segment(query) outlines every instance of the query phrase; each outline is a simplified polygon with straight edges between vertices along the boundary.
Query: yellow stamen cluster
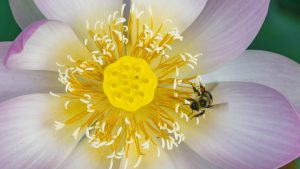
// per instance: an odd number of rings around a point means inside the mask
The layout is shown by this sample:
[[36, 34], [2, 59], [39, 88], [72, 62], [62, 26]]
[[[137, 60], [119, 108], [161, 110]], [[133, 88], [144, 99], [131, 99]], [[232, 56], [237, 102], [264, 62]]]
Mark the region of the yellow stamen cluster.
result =
[[[159, 157], [159, 147], [169, 149], [176, 147], [185, 139], [177, 120], [182, 119], [189, 121], [189, 116], [191, 109], [184, 103], [186, 99], [191, 97], [193, 93], [189, 81], [195, 77], [187, 79], [179, 79], [180, 68], [189, 68], [194, 69], [198, 55], [192, 55], [188, 53], [184, 53], [176, 55], [168, 55], [172, 49], [171, 44], [183, 38], [176, 28], [168, 32], [166, 27], [168, 21], [164, 22], [159, 26], [155, 27], [155, 21], [150, 11], [149, 17], [144, 16], [144, 12], [140, 12], [134, 7], [131, 8], [128, 21], [124, 18], [123, 13], [125, 5], [123, 5], [120, 16], [118, 11], [108, 17], [108, 22], [97, 21], [91, 29], [91, 23], [87, 22], [87, 30], [89, 37], [84, 40], [84, 44], [91, 54], [90, 56], [84, 56], [81, 60], [72, 58], [72, 56], [67, 56], [70, 62], [63, 64], [58, 64], [59, 68], [59, 81], [65, 85], [65, 93], [58, 96], [65, 100], [65, 109], [66, 113], [75, 114], [64, 122], [55, 122], [55, 126], [57, 130], [73, 125], [78, 125], [77, 129], [73, 133], [74, 138], [78, 137], [80, 133], [84, 133], [90, 145], [95, 148], [110, 147], [111, 151], [106, 158], [112, 159], [128, 158], [129, 148], [134, 147], [136, 151], [138, 160], [136, 165], [137, 167], [145, 150], [151, 148], [157, 148]], [[114, 70], [117, 62], [128, 56], [136, 59], [140, 59], [144, 61], [146, 65], [140, 64], [144, 68], [148, 66], [157, 82], [149, 86], [143, 86], [148, 90], [152, 90], [153, 96], [142, 104], [131, 109], [126, 107], [126, 104], [118, 104], [110, 99], [106, 89], [112, 87], [113, 83], [105, 74], [106, 70], [113, 64]]]

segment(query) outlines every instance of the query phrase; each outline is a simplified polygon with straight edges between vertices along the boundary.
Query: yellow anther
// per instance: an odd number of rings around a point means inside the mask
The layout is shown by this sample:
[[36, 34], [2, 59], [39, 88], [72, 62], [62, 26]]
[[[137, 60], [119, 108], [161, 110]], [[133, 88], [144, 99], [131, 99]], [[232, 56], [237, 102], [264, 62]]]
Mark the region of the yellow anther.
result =
[[147, 62], [143, 59], [133, 57], [129, 56], [123, 56], [114, 63], [109, 65], [105, 68], [104, 73], [103, 89], [111, 104], [114, 106], [130, 112], [135, 111], [144, 106], [150, 103], [153, 99], [155, 90], [157, 86], [158, 81], [156, 76], [152, 71]]

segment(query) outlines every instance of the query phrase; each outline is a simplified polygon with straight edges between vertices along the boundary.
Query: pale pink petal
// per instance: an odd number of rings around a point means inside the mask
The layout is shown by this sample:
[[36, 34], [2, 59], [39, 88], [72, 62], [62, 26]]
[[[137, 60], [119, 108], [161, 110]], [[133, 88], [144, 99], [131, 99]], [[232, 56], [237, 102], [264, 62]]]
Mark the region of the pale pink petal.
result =
[[299, 113], [300, 109], [300, 92], [299, 88], [300, 84], [300, 65], [286, 57], [276, 54], [268, 52], [262, 51], [248, 50], [243, 55], [232, 62], [223, 66], [215, 71], [205, 75], [201, 77], [203, 77], [204, 82], [231, 81], [253, 82], [265, 85], [271, 87], [275, 89], [286, 96], [295, 106]]
[[46, 70], [57, 71], [57, 67], [56, 62], [63, 65], [71, 62], [67, 58], [68, 54], [74, 59], [90, 56], [89, 52], [77, 37], [70, 27], [60, 22], [56, 21], [48, 21], [44, 20], [35, 23], [25, 29], [17, 38], [11, 46], [7, 55], [4, 60], [4, 63], [7, 68], [19, 69], [40, 70]]
[[18, 70], [9, 70], [1, 69], [0, 67], [0, 78], [2, 82], [0, 84], [0, 102], [10, 99], [14, 97], [28, 94], [37, 93], [49, 93], [50, 91], [55, 92], [59, 92], [63, 91], [64, 87], [58, 82], [57, 77], [57, 73], [45, 71], [40, 71]]
[[[157, 149], [151, 146], [151, 151], [146, 153], [142, 157], [141, 163], [138, 168], [146, 169], [165, 168], [170, 169], [174, 168], [179, 169], [191, 169], [196, 168], [215, 169], [219, 168], [214, 165], [201, 157], [184, 144], [183, 144], [178, 147], [179, 148], [175, 148], [171, 151], [167, 151], [160, 148], [160, 158], [157, 157]], [[107, 159], [107, 153], [112, 150], [99, 149], [95, 149], [88, 145], [86, 140], [83, 140], [76, 148], [73, 152], [63, 164], [58, 169], [78, 169], [87, 168], [92, 169], [105, 168], [109, 168], [110, 164], [110, 159]], [[127, 169], [133, 169], [139, 157], [135, 152], [131, 152], [128, 159], [127, 165]], [[113, 168], [124, 169], [126, 164], [126, 160], [124, 157], [120, 162], [117, 158], [113, 162]]]
[[[176, 169], [176, 167], [171, 158], [166, 150], [162, 149], [160, 149], [160, 154], [159, 158], [158, 155], [157, 148], [149, 146], [151, 147], [142, 151], [146, 154], [142, 156], [141, 161], [142, 162], [138, 163], [140, 155], [137, 154], [135, 148], [130, 148], [129, 152], [128, 163], [128, 169], [134, 169], [137, 164], [139, 164], [138, 167], [138, 168], [143, 169], [154, 169], [158, 168], [167, 169]], [[125, 168], [126, 164], [126, 160], [127, 159], [123, 158], [121, 163], [119, 169], [121, 169]]]
[[16, 21], [21, 28], [24, 28], [33, 23], [39, 20], [41, 20], [45, 18], [43, 15], [36, 6], [33, 1], [34, 0], [9, 0], [9, 3], [14, 17]]
[[201, 168], [206, 169], [221, 169], [221, 168], [208, 161], [195, 152], [184, 143], [178, 146], [178, 148], [174, 148], [173, 150], [169, 151], [168, 152], [168, 153], [176, 167], [176, 169], [197, 169]]
[[7, 51], [8, 51], [9, 47], [10, 46], [12, 42], [0, 42], [0, 57], [1, 59], [5, 56]]
[[[160, 148], [159, 152], [160, 156], [158, 158], [158, 152], [157, 148], [151, 146], [149, 151], [143, 150], [147, 152], [142, 157], [142, 159], [140, 164], [138, 168], [145, 169], [154, 169], [158, 168], [175, 169], [194, 169], [198, 168], [211, 169], [218, 169], [218, 167], [203, 158], [196, 153], [186, 145], [183, 143], [184, 144], [180, 144], [178, 148], [175, 148], [171, 150], [167, 150]], [[135, 165], [138, 160], [138, 155], [134, 154], [134, 152], [133, 152], [128, 159], [128, 169], [133, 169]], [[123, 169], [125, 166], [125, 159], [123, 159], [119, 168], [119, 169]]]
[[202, 74], [213, 70], [228, 62], [242, 54], [256, 36], [266, 16], [269, 4], [269, 0], [209, 0], [206, 4], [202, 12], [195, 22], [184, 32], [183, 36], [184, 38], [183, 43], [179, 43], [174, 47], [175, 53], [188, 52], [195, 54], [202, 53], [198, 60], [198, 65], [193, 72], [190, 68], [188, 73], [184, 76], [190, 76], [194, 74]]
[[[50, 90], [54, 92], [58, 92], [63, 90], [63, 86], [62, 85], [58, 83], [57, 77], [57, 73], [50, 72], [46, 71], [35, 71], [13, 70], [5, 70], [1, 63], [0, 70], [0, 79], [4, 80], [6, 82], [4, 83], [0, 83], [0, 102], [18, 96], [33, 93], [49, 93]], [[8, 49], [11, 43], [12, 42], [1, 42], [0, 45], [0, 59], [2, 63], [3, 56], [5, 56]]]
[[0, 104], [0, 151], [0, 163], [2, 169], [55, 169], [72, 151], [72, 150], [77, 143], [70, 134], [68, 130], [64, 129], [55, 132], [54, 122], [58, 118], [64, 116], [62, 109], [64, 102], [61, 101], [52, 96], [48, 95], [37, 94], [35, 95], [27, 95], [9, 100]]
[[[86, 169], [84, 168], [91, 169], [108, 169], [110, 165], [110, 160], [106, 158], [106, 154], [112, 150], [110, 149], [105, 148], [101, 147], [100, 149], [96, 149], [92, 147], [87, 143], [87, 139], [84, 139], [78, 144], [72, 153], [58, 168], [59, 169]], [[119, 160], [115, 160], [113, 164], [113, 168], [111, 169], [117, 169], [119, 166], [120, 161]]]
[[158, 25], [165, 21], [165, 20], [170, 19], [172, 20], [172, 24], [167, 23], [170, 28], [177, 27], [181, 33], [182, 32], [186, 29], [186, 28], [192, 24], [199, 15], [204, 7], [207, 1], [208, 0], [178, 0], [170, 2], [169, 0], [134, 0], [135, 4], [138, 8], [138, 9], [142, 11], [142, 10], [148, 13], [149, 7], [151, 8], [153, 15], [154, 18]]
[[101, 21], [107, 21], [108, 15], [112, 14], [116, 10], [120, 10], [123, 2], [122, 0], [34, 0], [34, 1], [43, 14], [49, 19], [59, 20], [70, 25], [78, 33], [82, 35], [82, 31], [86, 32], [86, 23], [87, 19], [91, 24], [91, 27], [93, 27], [95, 22], [100, 20]]
[[237, 169], [278, 168], [299, 157], [300, 153], [300, 121], [296, 111], [286, 99], [283, 95], [268, 87], [252, 83], [232, 82], [218, 83], [212, 91], [214, 98], [214, 108], [207, 110], [205, 119], [200, 119], [200, 123], [198, 126], [191, 124], [182, 126], [186, 137], [185, 143], [191, 148], [206, 159], [223, 168]]
[[5, 57], [8, 50], [12, 42], [0, 42], [0, 57], [1, 63], [0, 68], [3, 68], [3, 58]]

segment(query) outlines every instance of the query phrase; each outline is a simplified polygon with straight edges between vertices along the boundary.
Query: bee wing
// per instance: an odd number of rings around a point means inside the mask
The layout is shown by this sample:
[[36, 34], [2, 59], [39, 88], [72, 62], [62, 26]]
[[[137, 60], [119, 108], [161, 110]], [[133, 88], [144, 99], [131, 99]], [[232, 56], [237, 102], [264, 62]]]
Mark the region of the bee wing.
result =
[[221, 111], [225, 112], [229, 111], [229, 104], [227, 103], [219, 103], [221, 104], [216, 104], [212, 105], [210, 109], [218, 110]]
[[205, 86], [206, 90], [211, 92], [212, 91], [217, 88], [217, 86], [220, 84], [216, 82], [217, 83], [209, 83], [205, 84]]

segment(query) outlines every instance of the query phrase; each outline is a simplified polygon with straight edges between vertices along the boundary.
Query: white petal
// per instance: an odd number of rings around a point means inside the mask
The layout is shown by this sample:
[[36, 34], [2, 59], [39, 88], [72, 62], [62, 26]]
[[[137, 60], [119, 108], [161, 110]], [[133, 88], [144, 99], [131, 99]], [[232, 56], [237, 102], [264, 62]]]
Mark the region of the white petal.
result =
[[136, 0], [134, 1], [139, 10], [143, 10], [147, 13], [150, 6], [155, 20], [156, 22], [160, 22], [159, 24], [168, 19], [170, 19], [173, 21], [172, 27], [177, 27], [181, 33], [182, 32], [186, 29], [186, 28], [192, 24], [199, 15], [204, 7], [207, 1], [208, 0], [178, 0], [174, 1], [166, 0]]
[[217, 106], [206, 112], [205, 119], [200, 120], [199, 126], [191, 125], [182, 126], [186, 137], [185, 143], [200, 155], [206, 159], [223, 168], [237, 169], [278, 168], [300, 156], [300, 121], [295, 109], [291, 105], [284, 97], [276, 91], [268, 87], [252, 83], [232, 82], [225, 82], [218, 84], [212, 92], [215, 100], [214, 104], [227, 103], [227, 106]]
[[34, 1], [43, 14], [49, 19], [58, 20], [68, 24], [74, 29], [78, 32], [83, 32], [86, 28], [86, 20], [93, 24], [97, 21], [107, 20], [109, 14], [111, 14], [116, 10], [120, 9], [123, 2], [122, 0], [34, 0]]
[[196, 71], [190, 71], [185, 76], [190, 76], [194, 74], [201, 74], [212, 71], [242, 54], [253, 40], [257, 34], [266, 16], [269, 4], [269, 0], [209, 0], [205, 6], [201, 14], [193, 24], [183, 33], [184, 41], [173, 48], [177, 49], [176, 53], [186, 52], [190, 52], [193, 54], [202, 53], [203, 55], [199, 57]]
[[59, 131], [55, 131], [53, 124], [57, 117], [64, 117], [60, 107], [63, 107], [63, 102], [54, 98], [53, 96], [36, 94], [38, 95], [27, 95], [9, 100], [0, 104], [0, 137], [1, 135], [0, 144], [0, 161], [2, 169], [26, 169], [49, 168], [54, 168], [61, 163], [72, 150], [77, 142], [73, 140], [67, 129]]
[[275, 89], [286, 96], [295, 106], [300, 113], [300, 92], [299, 88], [300, 84], [300, 65], [297, 63], [283, 56], [269, 52], [261, 51], [250, 50], [245, 52], [242, 56], [238, 58], [231, 63], [225, 65], [219, 69], [206, 75], [202, 76], [204, 82], [230, 81], [234, 81], [253, 82], [265, 85], [271, 87]]
[[9, 50], [8, 54], [4, 60], [5, 66], [8, 68], [20, 69], [39, 70], [46, 70], [57, 71], [57, 67], [56, 62], [60, 64], [70, 63], [67, 58], [68, 54], [69, 55], [76, 59], [90, 56], [90, 53], [80, 41], [72, 30], [66, 25], [60, 22], [56, 21], [47, 21], [43, 20], [35, 23], [25, 29], [18, 37], [11, 46]]
[[43, 15], [36, 6], [33, 1], [34, 0], [9, 0], [9, 3], [14, 17], [16, 21], [21, 28], [24, 28], [37, 21], [40, 20], [44, 19], [44, 17]]

